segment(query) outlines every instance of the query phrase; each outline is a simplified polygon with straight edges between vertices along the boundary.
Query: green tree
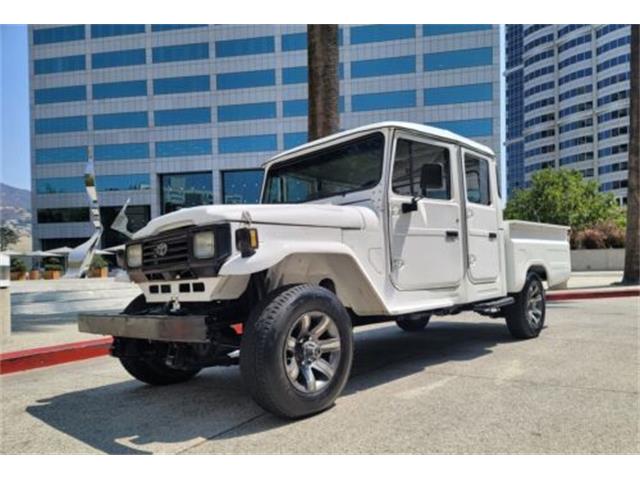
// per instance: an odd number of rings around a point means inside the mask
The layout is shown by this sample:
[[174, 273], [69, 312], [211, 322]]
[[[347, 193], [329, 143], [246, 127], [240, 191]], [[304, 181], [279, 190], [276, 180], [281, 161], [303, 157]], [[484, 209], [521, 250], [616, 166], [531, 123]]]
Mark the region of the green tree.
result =
[[569, 225], [575, 232], [608, 220], [620, 225], [624, 224], [624, 213], [611, 193], [603, 193], [599, 191], [597, 182], [584, 180], [581, 173], [572, 170], [562, 169], [545, 169], [535, 173], [532, 178], [532, 184], [530, 188], [517, 190], [509, 200], [504, 212], [505, 218], [564, 225]]
[[308, 124], [308, 137], [309, 141], [329, 135], [339, 130], [339, 113], [338, 109], [339, 93], [339, 83], [338, 68], [339, 58], [338, 35], [338, 25], [331, 25], [313, 24], [307, 26], [308, 50], [308, 97], [309, 101]]
[[14, 244], [18, 242], [20, 237], [16, 231], [12, 228], [8, 226], [0, 226], [0, 250], [4, 250], [8, 248], [9, 245]]
[[640, 26], [636, 24], [631, 27], [631, 43], [630, 114], [629, 150], [628, 169], [627, 221], [625, 260], [623, 283], [634, 284], [640, 283], [640, 96]]

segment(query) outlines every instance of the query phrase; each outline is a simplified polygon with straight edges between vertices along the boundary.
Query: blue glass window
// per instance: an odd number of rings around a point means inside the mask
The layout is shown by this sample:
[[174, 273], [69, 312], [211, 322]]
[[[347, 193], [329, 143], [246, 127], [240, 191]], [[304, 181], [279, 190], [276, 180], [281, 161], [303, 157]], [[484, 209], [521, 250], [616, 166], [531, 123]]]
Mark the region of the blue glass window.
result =
[[35, 104], [45, 104], [65, 102], [80, 101], [86, 100], [86, 88], [83, 84], [78, 86], [58, 87], [54, 88], [38, 89], [34, 91]]
[[205, 91], [210, 91], [210, 77], [207, 75], [202, 75], [198, 76], [178, 77], [156, 79], [153, 80], [154, 95], [192, 92]]
[[223, 203], [228, 204], [256, 204], [260, 202], [260, 196], [264, 173], [263, 169], [253, 169], [251, 170], [235, 170], [222, 172], [222, 191]]
[[187, 108], [181, 109], [159, 110], [154, 112], [155, 126], [185, 125], [190, 124], [194, 124], [211, 123], [211, 111], [209, 107], [203, 107], [201, 108]]
[[413, 90], [407, 90], [403, 91], [396, 91], [354, 95], [352, 95], [352, 110], [355, 112], [376, 110], [402, 108], [416, 107], [416, 92]]
[[150, 178], [149, 174], [126, 174], [124, 175], [98, 175], [96, 178], [96, 187], [98, 191], [116, 191], [139, 190], [146, 190], [150, 188]]
[[416, 29], [415, 25], [367, 25], [361, 26], [351, 27], [350, 31], [351, 35], [351, 44], [359, 44], [413, 38], [416, 36]]
[[308, 141], [308, 132], [292, 132], [284, 134], [284, 149], [290, 149], [303, 144]]
[[275, 70], [271, 69], [272, 70], [260, 70], [240, 72], [226, 73], [216, 75], [217, 90], [221, 90], [246, 88], [275, 85]]
[[466, 68], [492, 64], [493, 60], [493, 49], [490, 47], [482, 47], [484, 48], [467, 49], [425, 54], [424, 57], [424, 71], [434, 71], [461, 68]]
[[212, 152], [212, 144], [211, 139], [192, 139], [188, 140], [180, 140], [156, 142], [156, 157], [172, 157], [187, 156], [210, 155]]
[[308, 112], [308, 99], [298, 99], [296, 100], [288, 100], [283, 102], [283, 113], [285, 117], [307, 116]]
[[413, 73], [416, 71], [416, 59], [414, 55], [409, 56], [396, 57], [367, 60], [355, 61], [351, 63], [351, 74], [352, 78], [358, 78]]
[[38, 134], [61, 133], [79, 131], [87, 131], [87, 116], [69, 116], [67, 117], [62, 117], [38, 119], [35, 120], [35, 133]]
[[432, 126], [445, 129], [464, 136], [470, 137], [491, 136], [493, 133], [493, 122], [491, 118], [482, 118], [478, 119], [475, 119], [439, 122], [431, 123]]
[[274, 134], [268, 134], [264, 135], [255, 135], [245, 136], [227, 137], [219, 138], [218, 145], [218, 151], [220, 154], [243, 153], [252, 152], [273, 151], [277, 150], [277, 136]]
[[61, 57], [34, 60], [34, 74], [46, 74], [73, 71], [84, 70], [86, 67], [84, 55], [77, 55], [73, 56]]
[[145, 24], [95, 24], [91, 26], [91, 38], [98, 38], [116, 36], [143, 33], [145, 32]]
[[424, 105], [434, 105], [455, 104], [460, 103], [490, 101], [493, 99], [493, 85], [490, 83], [483, 83], [481, 84], [475, 84], [425, 89], [424, 94]]
[[73, 162], [86, 162], [88, 158], [88, 150], [86, 146], [76, 146], [72, 147], [64, 147], [52, 148], [36, 149], [35, 158], [36, 164], [47, 164]]
[[192, 28], [203, 27], [207, 27], [207, 24], [151, 24], [151, 32], [160, 32], [174, 30], [178, 30]]
[[217, 111], [217, 118], [218, 122], [227, 122], [258, 119], [267, 119], [276, 117], [276, 102], [263, 102], [261, 103], [242, 104], [218, 106]]
[[149, 145], [146, 143], [127, 143], [125, 144], [115, 144], [95, 145], [94, 150], [95, 161], [125, 160], [134, 159], [149, 159]]
[[36, 194], [42, 194], [67, 193], [82, 193], [86, 191], [84, 180], [82, 177], [58, 177], [54, 178], [50, 178], [36, 179]]
[[228, 57], [248, 55], [269, 53], [274, 52], [275, 48], [274, 36], [267, 36], [263, 37], [260, 37], [230, 40], [215, 41], [215, 48], [216, 58]]
[[120, 129], [131, 128], [141, 128], [149, 126], [148, 125], [147, 111], [143, 111], [139, 112], [130, 112], [94, 115], [93, 124], [94, 130]]
[[153, 47], [152, 54], [153, 63], [161, 63], [192, 60], [205, 59], [209, 58], [209, 43], [197, 43], [195, 44], [190, 44], [159, 47]]
[[301, 66], [299, 67], [293, 67], [283, 68], [282, 72], [283, 80], [282, 78], [283, 84], [289, 84], [306, 83], [308, 80], [308, 70], [307, 66]]
[[450, 34], [470, 32], [474, 31], [491, 30], [493, 26], [490, 24], [435, 24], [431, 25], [423, 25], [423, 36], [430, 36]]
[[211, 204], [213, 203], [212, 182], [213, 176], [211, 172], [190, 172], [192, 173], [165, 174], [161, 176], [161, 210], [163, 214], [178, 210], [182, 208]]
[[85, 25], [71, 25], [67, 26], [35, 29], [33, 31], [33, 43], [37, 45], [39, 44], [43, 44], [81, 40], [85, 38]]
[[122, 98], [126, 97], [145, 96], [147, 95], [147, 87], [146, 80], [140, 80], [136, 81], [129, 81], [105, 83], [94, 84], [92, 88], [93, 99]]
[[146, 59], [145, 48], [137, 49], [97, 53], [92, 54], [92, 68], [96, 69], [123, 66], [137, 65], [146, 63]]
[[307, 32], [302, 32], [300, 33], [286, 34], [282, 35], [282, 51], [286, 51], [303, 50], [307, 48]]

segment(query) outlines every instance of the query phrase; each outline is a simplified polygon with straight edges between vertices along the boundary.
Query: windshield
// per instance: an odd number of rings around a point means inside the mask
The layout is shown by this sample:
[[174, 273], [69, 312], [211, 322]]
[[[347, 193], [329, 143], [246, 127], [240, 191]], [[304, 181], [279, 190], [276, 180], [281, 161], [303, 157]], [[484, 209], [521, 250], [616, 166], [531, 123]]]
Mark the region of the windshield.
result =
[[384, 135], [378, 132], [350, 142], [309, 154], [281, 164], [276, 164], [268, 170], [263, 203], [300, 203], [371, 188], [377, 185], [381, 178], [384, 148]]

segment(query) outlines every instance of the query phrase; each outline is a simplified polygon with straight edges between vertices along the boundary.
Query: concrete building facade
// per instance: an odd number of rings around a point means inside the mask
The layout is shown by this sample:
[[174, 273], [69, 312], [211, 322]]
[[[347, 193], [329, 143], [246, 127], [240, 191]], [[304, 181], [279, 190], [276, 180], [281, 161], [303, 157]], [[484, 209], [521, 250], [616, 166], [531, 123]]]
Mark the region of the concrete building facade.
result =
[[[76, 245], [91, 234], [83, 176], [88, 157], [94, 157], [103, 224], [107, 227], [126, 200], [130, 197], [130, 229], [140, 228], [151, 218], [182, 207], [211, 203], [257, 202], [262, 176], [259, 165], [273, 154], [306, 142], [307, 110], [306, 27], [302, 25], [36, 25], [29, 27], [33, 216], [34, 249]], [[383, 120], [400, 120], [432, 124], [471, 137], [500, 151], [500, 30], [498, 25], [341, 25], [340, 30], [340, 122], [343, 129]], [[102, 246], [117, 244], [124, 238], [107, 228]]]

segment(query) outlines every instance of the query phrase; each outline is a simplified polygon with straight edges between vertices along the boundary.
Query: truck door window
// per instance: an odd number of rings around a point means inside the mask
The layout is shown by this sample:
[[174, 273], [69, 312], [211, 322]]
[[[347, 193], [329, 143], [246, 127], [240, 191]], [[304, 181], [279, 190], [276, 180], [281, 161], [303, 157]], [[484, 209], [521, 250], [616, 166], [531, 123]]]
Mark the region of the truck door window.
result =
[[450, 176], [450, 167], [449, 150], [445, 147], [404, 139], [398, 139], [393, 170], [392, 188], [395, 193], [414, 197], [418, 196], [428, 198], [446, 200], [451, 199]]
[[487, 205], [491, 205], [490, 188], [489, 164], [487, 160], [466, 154], [465, 159], [466, 190], [467, 200], [472, 203]]

